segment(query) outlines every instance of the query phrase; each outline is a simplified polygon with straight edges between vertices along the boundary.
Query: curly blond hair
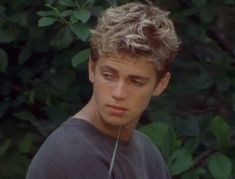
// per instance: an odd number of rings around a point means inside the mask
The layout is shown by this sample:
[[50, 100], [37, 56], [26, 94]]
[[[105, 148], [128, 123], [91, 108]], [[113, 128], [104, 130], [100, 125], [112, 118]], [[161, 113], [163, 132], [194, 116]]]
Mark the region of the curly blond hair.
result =
[[151, 4], [146, 4], [136, 3], [128, 3], [124, 5], [107, 9], [98, 20], [98, 23], [95, 29], [91, 30], [91, 59], [95, 61], [104, 55], [123, 55], [121, 54], [129, 55], [136, 58], [141, 57], [145, 57], [150, 60], [155, 64], [158, 74], [160, 78], [168, 71], [179, 48], [180, 42], [177, 36], [172, 21], [168, 18], [169, 12], [162, 10]]

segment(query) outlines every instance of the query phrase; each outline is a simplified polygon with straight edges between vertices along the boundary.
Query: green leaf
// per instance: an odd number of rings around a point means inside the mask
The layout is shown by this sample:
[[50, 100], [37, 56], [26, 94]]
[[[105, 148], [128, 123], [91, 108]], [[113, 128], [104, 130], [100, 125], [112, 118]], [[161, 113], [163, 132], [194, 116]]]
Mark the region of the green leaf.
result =
[[21, 51], [18, 59], [18, 63], [21, 64], [22, 64], [30, 58], [32, 54], [32, 49], [31, 48], [26, 46], [27, 47], [24, 47]]
[[44, 5], [48, 7], [51, 9], [59, 15], [59, 10], [55, 7], [54, 7], [50, 4], [49, 5], [48, 3]]
[[67, 17], [73, 15], [73, 11], [71, 10], [66, 10], [61, 13], [61, 17]]
[[0, 14], [2, 15], [5, 11], [6, 10], [4, 6], [2, 5], [0, 5]]
[[196, 150], [196, 148], [197, 148], [200, 141], [198, 137], [192, 137], [194, 138], [189, 138], [189, 139], [185, 141], [184, 146], [187, 150], [192, 151]]
[[8, 18], [10, 21], [20, 25], [20, 26], [27, 27], [28, 23], [27, 18], [27, 13], [23, 12], [18, 12], [14, 14]]
[[199, 172], [195, 170], [194, 170], [187, 172], [182, 175], [181, 179], [200, 179], [199, 176]]
[[229, 76], [227, 75], [218, 74], [216, 75], [215, 76], [215, 83], [217, 87], [218, 91], [222, 92], [221, 91], [227, 92], [229, 90], [231, 82]]
[[108, 3], [110, 4], [108, 5], [115, 6], [117, 4], [117, 0], [104, 0]]
[[51, 106], [47, 108], [46, 111], [48, 118], [52, 121], [55, 126], [57, 126], [64, 122], [65, 119], [69, 117], [69, 116], [66, 111], [60, 108], [53, 106]]
[[1, 29], [0, 27], [0, 42], [3, 43], [10, 43], [17, 39], [17, 38], [20, 33], [20, 28], [16, 28], [12, 26], [11, 26], [6, 29]]
[[70, 15], [70, 23], [73, 24], [77, 23], [78, 21], [79, 20], [75, 17], [74, 13], [71, 17]]
[[235, 111], [235, 93], [233, 93], [232, 96], [233, 109], [234, 113]]
[[172, 176], [173, 175], [177, 175], [189, 169], [192, 165], [192, 157], [191, 155], [186, 149], [182, 148], [181, 149], [177, 149], [176, 152], [175, 150], [171, 158], [171, 164], [170, 168]]
[[198, 24], [194, 23], [189, 23], [187, 26], [187, 27], [184, 32], [189, 36], [194, 39], [194, 40], [203, 42], [205, 43], [210, 41], [210, 40], [207, 35], [206, 28]]
[[59, 4], [60, 4], [64, 6], [71, 7], [76, 7], [76, 5], [75, 1], [71, 0], [59, 0]]
[[77, 37], [85, 42], [87, 39], [90, 33], [89, 29], [86, 25], [82, 24], [70, 24], [70, 28], [71, 30]]
[[0, 165], [1, 169], [1, 179], [9, 179], [14, 178], [21, 179], [25, 178], [26, 169], [28, 166], [30, 161], [26, 155], [23, 155], [19, 153], [16, 149], [15, 149], [11, 151], [13, 152], [9, 152], [9, 156], [8, 154], [5, 158], [5, 160], [1, 161]]
[[19, 151], [24, 154], [28, 153], [28, 151], [29, 153], [31, 149], [33, 144], [34, 136], [33, 134], [29, 132], [30, 133], [27, 133], [23, 139], [19, 144]]
[[199, 136], [201, 131], [200, 130], [199, 120], [197, 116], [192, 115], [190, 116], [186, 119], [182, 119], [178, 118], [176, 121], [174, 126], [175, 126], [178, 131], [180, 131], [180, 135], [182, 135], [186, 137]]
[[206, 4], [207, 4], [207, 0], [195, 0], [197, 1], [192, 1], [192, 4], [198, 7], [202, 6]]
[[212, 86], [214, 82], [212, 77], [211, 74], [208, 73], [208, 71], [202, 71], [198, 74], [197, 74], [194, 80], [190, 81], [192, 85], [193, 89], [199, 90], [206, 89], [207, 89]]
[[85, 23], [89, 20], [91, 16], [91, 12], [85, 9], [78, 9], [80, 10], [76, 10], [74, 13], [75, 17], [82, 22]]
[[73, 56], [71, 62], [72, 60], [72, 66], [75, 67], [76, 67], [87, 60], [89, 57], [90, 49], [85, 49], [79, 52]]
[[0, 72], [5, 72], [7, 68], [8, 64], [8, 55], [4, 50], [0, 48]]
[[227, 146], [228, 146], [229, 142], [230, 132], [230, 128], [226, 121], [221, 117], [219, 116], [214, 117], [211, 121], [210, 126], [210, 128], [211, 132], [215, 135], [218, 141], [219, 145], [219, 147], [223, 148]]
[[38, 22], [38, 26], [41, 27], [48, 26], [52, 24], [56, 21], [56, 18], [50, 17], [44, 17], [40, 18]]
[[35, 115], [30, 112], [26, 111], [23, 112], [15, 113], [12, 115], [24, 121], [36, 121], [36, 119]]
[[222, 68], [229, 68], [232, 62], [232, 59], [231, 55], [227, 52], [220, 52], [220, 54], [219, 52], [213, 60], [213, 64], [217, 66], [215, 67]]
[[54, 47], [58, 49], [62, 49], [67, 47], [72, 43], [74, 39], [73, 40], [73, 35], [70, 30], [70, 29], [66, 27], [67, 28], [60, 28], [60, 30], [55, 35], [50, 42], [50, 44]]
[[29, 93], [28, 100], [29, 98], [29, 103], [32, 104], [36, 103], [35, 102], [35, 91], [33, 88]]
[[150, 124], [149, 124], [142, 127], [139, 130], [144, 133], [148, 136], [150, 137], [154, 144], [158, 146], [161, 151], [166, 159], [167, 160], [169, 159], [173, 151], [174, 151], [178, 144], [178, 140], [177, 142], [175, 131], [168, 125], [162, 122], [155, 122]]
[[64, 69], [59, 70], [53, 74], [52, 79], [51, 78], [53, 86], [60, 90], [64, 90], [70, 86], [73, 82], [75, 77], [75, 72], [72, 70], [66, 68], [62, 68]]
[[46, 0], [46, 2], [48, 5], [52, 5], [53, 4], [55, 0]]
[[179, 12], [172, 13], [172, 18], [173, 16], [175, 20], [176, 18], [179, 19], [183, 19], [183, 18], [191, 16], [201, 11], [200, 10], [200, 9], [196, 7], [197, 8], [193, 7], [194, 8], [188, 8], [183, 10]]
[[221, 153], [217, 153], [210, 156], [209, 156], [207, 165], [210, 172], [212, 176], [216, 179], [228, 179], [231, 174], [232, 170], [232, 163], [230, 159], [225, 155]]
[[235, 3], [235, 1], [233, 0], [225, 0], [224, 3], [230, 5], [234, 5]]
[[206, 6], [202, 8], [201, 7], [200, 14], [200, 18], [201, 18], [203, 22], [208, 23], [210, 23], [212, 21], [216, 14], [215, 8], [211, 7], [211, 5], [208, 5]]
[[93, 9], [92, 10], [97, 6], [94, 6], [94, 5], [96, 1], [97, 0], [80, 0], [81, 6], [81, 8]]
[[6, 153], [6, 152], [9, 148], [11, 144], [11, 139], [6, 139], [4, 143], [0, 145], [0, 157]]
[[4, 116], [10, 105], [10, 103], [11, 102], [2, 100], [0, 104], [0, 118]]
[[54, 11], [39, 11], [36, 13], [40, 16], [53, 16], [57, 17], [58, 15], [58, 13]]

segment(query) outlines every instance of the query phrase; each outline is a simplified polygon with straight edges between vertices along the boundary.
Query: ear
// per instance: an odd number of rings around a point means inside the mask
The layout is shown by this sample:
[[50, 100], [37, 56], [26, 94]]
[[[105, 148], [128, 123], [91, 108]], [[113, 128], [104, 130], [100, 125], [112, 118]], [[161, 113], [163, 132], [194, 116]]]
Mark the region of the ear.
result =
[[90, 56], [89, 55], [88, 67], [89, 79], [92, 84], [94, 80], [95, 71], [96, 63], [93, 61], [92, 61]]
[[153, 96], [159, 96], [167, 87], [169, 83], [171, 76], [170, 72], [168, 72], [163, 76], [165, 77], [162, 77], [160, 81], [156, 87], [155, 88], [153, 94]]

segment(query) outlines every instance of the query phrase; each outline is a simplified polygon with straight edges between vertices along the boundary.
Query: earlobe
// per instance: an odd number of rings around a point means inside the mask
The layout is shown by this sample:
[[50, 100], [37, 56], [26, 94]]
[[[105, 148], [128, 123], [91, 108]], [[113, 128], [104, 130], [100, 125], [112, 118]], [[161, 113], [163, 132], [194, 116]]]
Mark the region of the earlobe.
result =
[[155, 88], [153, 94], [153, 96], [159, 96], [167, 87], [169, 83], [171, 76], [170, 72], [167, 72], [164, 77], [163, 77]]

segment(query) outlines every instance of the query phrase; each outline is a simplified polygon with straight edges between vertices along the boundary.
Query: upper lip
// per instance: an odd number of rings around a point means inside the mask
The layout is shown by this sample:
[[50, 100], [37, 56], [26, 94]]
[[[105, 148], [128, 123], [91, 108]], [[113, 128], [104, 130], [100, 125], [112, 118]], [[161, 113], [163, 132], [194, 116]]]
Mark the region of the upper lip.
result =
[[127, 110], [127, 108], [121, 106], [113, 105], [106, 105], [109, 107], [119, 110]]

